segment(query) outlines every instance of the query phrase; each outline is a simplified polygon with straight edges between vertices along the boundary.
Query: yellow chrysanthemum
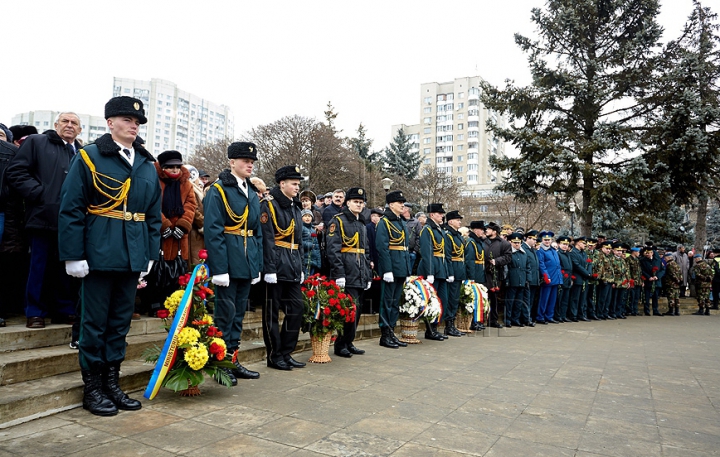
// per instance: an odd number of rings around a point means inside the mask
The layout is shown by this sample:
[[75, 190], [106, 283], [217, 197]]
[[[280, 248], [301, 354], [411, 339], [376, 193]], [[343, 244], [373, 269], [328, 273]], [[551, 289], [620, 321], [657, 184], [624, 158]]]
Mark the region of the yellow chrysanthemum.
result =
[[200, 337], [200, 333], [197, 329], [190, 327], [184, 327], [178, 335], [178, 345], [191, 344], [195, 344]]
[[210, 314], [205, 314], [202, 319], [203, 321], [207, 322], [207, 325], [212, 325], [214, 322], [212, 316], [208, 315]]
[[171, 315], [174, 315], [178, 307], [183, 296], [184, 292], [183, 290], [178, 290], [172, 293], [165, 301], [164, 307], [169, 311]]
[[223, 339], [219, 338], [213, 338], [211, 342], [211, 343], [215, 343], [221, 346], [227, 350], [226, 345]]
[[185, 350], [184, 358], [190, 368], [194, 370], [199, 370], [203, 368], [207, 362], [209, 358], [208, 350], [205, 345], [201, 344], [195, 344], [189, 348]]

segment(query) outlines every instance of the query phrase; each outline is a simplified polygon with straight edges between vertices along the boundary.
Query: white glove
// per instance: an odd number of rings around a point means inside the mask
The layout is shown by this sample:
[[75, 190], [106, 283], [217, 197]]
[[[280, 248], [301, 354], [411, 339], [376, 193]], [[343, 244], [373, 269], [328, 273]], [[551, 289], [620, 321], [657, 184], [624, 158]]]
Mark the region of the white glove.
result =
[[251, 285], [254, 285], [260, 282], [261, 278], [261, 274], [259, 273], [257, 277], [253, 279], [252, 278]]
[[151, 271], [154, 264], [154, 260], [149, 260], [147, 270], [140, 273], [140, 279], [141, 279], [148, 275], [150, 271]]
[[454, 282], [454, 276], [450, 276], [445, 280], [449, 283], [450, 283]]
[[228, 273], [223, 274], [219, 275], [214, 275], [212, 278], [212, 283], [218, 286], [224, 287], [228, 287], [230, 283], [230, 278]]
[[428, 283], [433, 284], [434, 282], [434, 275], [428, 275], [426, 279]]
[[265, 274], [264, 279], [265, 282], [269, 284], [276, 284], [277, 282], [277, 275], [273, 273], [274, 274]]
[[367, 286], [363, 289], [366, 290], [367, 290], [371, 288], [372, 283], [370, 280], [367, 284]]
[[346, 283], [346, 278], [337, 278], [335, 281], [338, 287], [343, 288], [345, 287]]
[[305, 277], [305, 276], [304, 272], [301, 272], [301, 284], [304, 283]]
[[70, 276], [78, 278], [82, 278], [86, 276], [89, 272], [89, 266], [86, 260], [81, 260], [77, 261], [66, 261], [66, 273]]
[[383, 281], [390, 283], [394, 282], [394, 276], [392, 272], [388, 272], [383, 275]]

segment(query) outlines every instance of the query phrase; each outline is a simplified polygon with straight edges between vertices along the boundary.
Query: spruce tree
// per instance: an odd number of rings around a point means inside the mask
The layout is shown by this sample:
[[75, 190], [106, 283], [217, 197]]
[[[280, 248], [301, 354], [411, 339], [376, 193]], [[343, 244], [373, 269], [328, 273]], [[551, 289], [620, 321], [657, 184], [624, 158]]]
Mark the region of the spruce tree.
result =
[[386, 162], [385, 167], [388, 172], [402, 177], [409, 180], [413, 179], [417, 176], [421, 161], [419, 154], [410, 152], [410, 137], [404, 133], [404, 129], [400, 128], [389, 147], [385, 151], [385, 158]]
[[507, 115], [509, 122], [505, 128], [491, 121], [487, 129], [519, 149], [519, 157], [490, 158], [491, 165], [505, 174], [505, 181], [498, 186], [498, 190], [513, 194], [522, 201], [534, 201], [539, 190], [560, 195], [561, 205], [580, 192], [581, 201], [578, 213], [582, 235], [591, 234], [594, 210], [610, 210], [622, 208], [631, 215], [642, 209], [643, 199], [626, 197], [652, 192], [652, 184], [638, 177], [648, 172], [643, 156], [632, 155], [638, 144], [638, 126], [643, 107], [636, 100], [650, 80], [654, 63], [654, 55], [662, 30], [656, 21], [659, 10], [658, 0], [548, 0], [544, 9], [533, 8], [531, 19], [536, 24], [539, 37], [535, 40], [516, 34], [515, 41], [527, 54], [533, 82], [527, 87], [517, 87], [509, 80], [503, 90], [484, 83], [482, 101], [488, 109]]

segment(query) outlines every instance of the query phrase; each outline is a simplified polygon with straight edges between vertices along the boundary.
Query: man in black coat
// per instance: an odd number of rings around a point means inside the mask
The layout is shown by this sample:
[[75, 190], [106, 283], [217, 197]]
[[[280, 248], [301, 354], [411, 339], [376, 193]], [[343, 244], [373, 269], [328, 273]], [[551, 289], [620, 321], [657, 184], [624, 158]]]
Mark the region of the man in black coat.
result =
[[79, 117], [73, 112], [64, 112], [59, 114], [54, 125], [55, 130], [49, 130], [40, 135], [31, 135], [24, 142], [8, 166], [6, 176], [11, 187], [25, 200], [26, 212], [26, 227], [30, 241], [31, 259], [25, 303], [25, 311], [28, 328], [44, 328], [47, 315], [63, 323], [73, 323], [75, 319], [76, 292], [62, 264], [58, 259], [58, 216], [62, 185], [69, 171], [71, 161], [81, 146], [76, 140], [82, 129]]
[[512, 248], [510, 243], [500, 236], [501, 228], [495, 223], [492, 222], [486, 225], [486, 238], [484, 246], [485, 255], [486, 279], [486, 283], [490, 304], [490, 318], [489, 316], [490, 327], [503, 328], [503, 324], [498, 321], [499, 306], [499, 302], [501, 291], [501, 286], [504, 282], [504, 267], [510, 263], [512, 259]]

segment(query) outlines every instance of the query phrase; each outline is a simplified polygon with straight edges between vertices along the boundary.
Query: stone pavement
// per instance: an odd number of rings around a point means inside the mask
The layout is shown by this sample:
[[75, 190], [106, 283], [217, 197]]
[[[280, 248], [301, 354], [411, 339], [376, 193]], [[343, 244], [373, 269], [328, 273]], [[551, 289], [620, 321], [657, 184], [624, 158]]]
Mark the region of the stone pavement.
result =
[[[163, 389], [154, 401], [143, 400], [143, 410], [106, 418], [96, 417], [79, 408], [0, 431], [0, 457], [12, 456], [187, 455], [214, 456], [342, 456], [349, 455], [436, 456], [701, 456], [720, 455], [720, 316], [683, 316], [679, 317], [631, 317], [626, 320], [552, 325], [489, 332], [441, 342], [428, 342], [395, 350], [378, 347], [377, 340], [363, 340], [357, 344], [368, 353], [348, 360], [333, 356], [333, 363], [287, 372], [272, 371], [261, 364], [248, 365], [262, 374], [258, 381], [242, 381], [231, 391], [206, 380], [201, 397], [185, 398]], [[306, 361], [309, 352], [295, 358]]]

